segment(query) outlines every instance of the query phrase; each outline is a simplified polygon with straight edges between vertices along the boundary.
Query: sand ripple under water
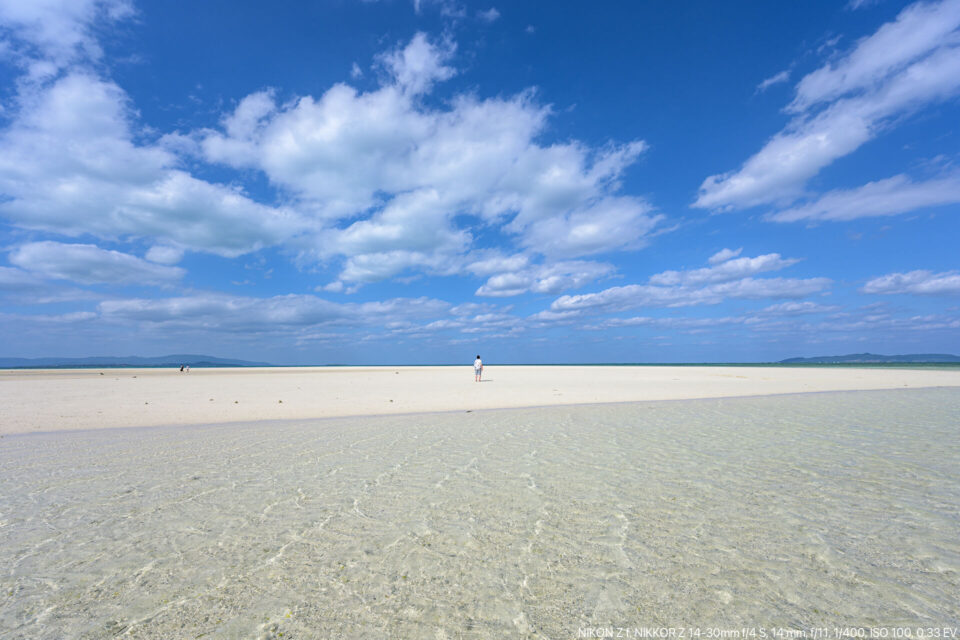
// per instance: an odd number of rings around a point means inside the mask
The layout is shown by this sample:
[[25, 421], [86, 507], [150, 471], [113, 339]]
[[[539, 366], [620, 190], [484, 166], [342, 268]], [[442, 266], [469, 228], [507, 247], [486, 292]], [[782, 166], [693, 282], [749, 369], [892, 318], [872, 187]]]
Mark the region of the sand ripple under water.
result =
[[343, 637], [386, 638], [576, 638], [585, 628], [642, 626], [807, 627], [841, 625], [960, 625], [960, 389], [857, 392], [284, 422], [6, 436], [0, 442], [0, 638], [266, 638]]

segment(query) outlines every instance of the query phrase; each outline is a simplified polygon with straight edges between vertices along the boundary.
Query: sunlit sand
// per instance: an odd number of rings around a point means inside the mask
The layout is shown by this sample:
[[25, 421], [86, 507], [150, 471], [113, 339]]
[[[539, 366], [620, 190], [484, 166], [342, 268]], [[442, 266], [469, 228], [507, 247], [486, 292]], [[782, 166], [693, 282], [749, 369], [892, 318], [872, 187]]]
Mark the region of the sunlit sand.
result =
[[482, 382], [474, 383], [472, 365], [461, 367], [353, 367], [237, 369], [196, 369], [186, 374], [174, 369], [128, 369], [0, 371], [0, 433], [117, 427], [202, 424], [242, 421], [469, 410], [556, 405], [777, 394], [798, 392], [960, 386], [960, 368], [940, 370], [845, 368], [726, 367], [486, 366]]

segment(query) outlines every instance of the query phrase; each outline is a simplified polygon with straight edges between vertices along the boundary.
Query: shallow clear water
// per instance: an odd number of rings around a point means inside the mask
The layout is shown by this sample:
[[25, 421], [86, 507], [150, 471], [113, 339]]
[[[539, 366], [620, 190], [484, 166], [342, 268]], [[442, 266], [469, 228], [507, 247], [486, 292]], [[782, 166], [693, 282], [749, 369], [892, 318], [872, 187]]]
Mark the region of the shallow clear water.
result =
[[960, 625], [960, 389], [930, 389], [568, 407], [371, 418], [8, 436], [0, 440], [0, 638], [208, 637], [575, 638], [585, 627], [704, 626]]

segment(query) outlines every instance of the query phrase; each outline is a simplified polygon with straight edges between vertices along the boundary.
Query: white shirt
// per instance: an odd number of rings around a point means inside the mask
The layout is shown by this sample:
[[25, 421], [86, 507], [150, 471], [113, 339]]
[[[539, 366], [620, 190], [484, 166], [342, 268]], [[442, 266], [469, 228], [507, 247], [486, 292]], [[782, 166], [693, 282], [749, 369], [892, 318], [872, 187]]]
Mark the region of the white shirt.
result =
[[478, 371], [483, 368], [482, 367], [482, 362], [480, 358], [477, 358], [474, 363], [474, 369]]

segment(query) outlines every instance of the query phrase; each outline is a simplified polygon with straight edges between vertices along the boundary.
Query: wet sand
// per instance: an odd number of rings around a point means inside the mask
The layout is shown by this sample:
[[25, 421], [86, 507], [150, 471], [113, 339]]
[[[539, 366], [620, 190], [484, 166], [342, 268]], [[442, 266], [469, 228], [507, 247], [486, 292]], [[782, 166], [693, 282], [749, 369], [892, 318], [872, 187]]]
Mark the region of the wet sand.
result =
[[474, 383], [472, 366], [458, 367], [354, 367], [193, 369], [189, 374], [167, 369], [0, 370], [0, 434], [139, 426], [184, 425], [284, 419], [300, 419], [599, 403], [766, 395], [804, 392], [934, 387], [960, 387], [960, 370], [840, 368], [541, 366], [486, 366], [483, 383]]

